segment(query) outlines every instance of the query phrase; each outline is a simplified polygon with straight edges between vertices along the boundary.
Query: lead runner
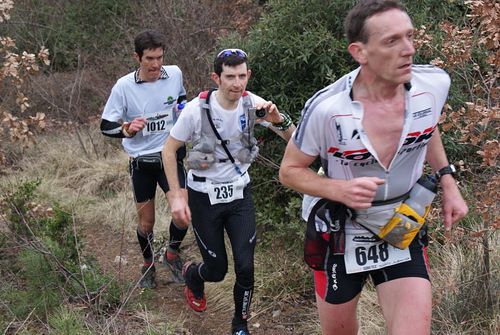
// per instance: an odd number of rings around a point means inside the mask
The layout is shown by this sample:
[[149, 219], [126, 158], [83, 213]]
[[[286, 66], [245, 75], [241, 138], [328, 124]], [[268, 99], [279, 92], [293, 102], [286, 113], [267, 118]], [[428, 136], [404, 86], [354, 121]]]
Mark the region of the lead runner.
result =
[[[389, 334], [429, 334], [431, 321], [431, 291], [426, 254], [427, 230], [425, 224], [407, 248], [400, 249], [379, 238], [362, 226], [355, 217], [360, 213], [368, 213], [368, 218], [378, 214], [376, 204], [399, 205], [421, 176], [425, 160], [437, 174], [442, 191], [444, 226], [448, 230], [469, 211], [454, 180], [454, 167], [448, 163], [437, 125], [450, 85], [449, 76], [441, 69], [426, 65], [413, 65], [413, 24], [400, 2], [391, 0], [365, 0], [358, 3], [349, 13], [344, 23], [351, 56], [359, 63], [359, 67], [336, 82], [316, 93], [305, 105], [297, 130], [288, 145], [280, 169], [280, 179], [283, 184], [306, 195], [303, 205], [303, 216], [312, 223], [312, 230], [329, 241], [311, 247], [325, 246], [314, 274], [317, 304], [322, 329], [324, 335], [357, 334], [359, 328], [356, 313], [357, 304], [365, 281], [370, 277], [374, 282]], [[315, 174], [309, 167], [319, 155], [325, 177]], [[319, 199], [325, 199], [329, 207], [323, 207], [323, 212], [317, 211]], [[346, 226], [341, 230], [337, 221], [342, 221]]]

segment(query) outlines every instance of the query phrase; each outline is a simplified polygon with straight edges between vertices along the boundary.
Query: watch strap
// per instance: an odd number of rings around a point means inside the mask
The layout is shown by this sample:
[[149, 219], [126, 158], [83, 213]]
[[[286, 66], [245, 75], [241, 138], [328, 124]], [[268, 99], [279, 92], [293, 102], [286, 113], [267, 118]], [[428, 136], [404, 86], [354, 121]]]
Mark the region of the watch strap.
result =
[[435, 174], [436, 177], [439, 181], [443, 175], [450, 174], [453, 176], [457, 175], [456, 174], [456, 169], [454, 165], [452, 164], [450, 164], [438, 170]]

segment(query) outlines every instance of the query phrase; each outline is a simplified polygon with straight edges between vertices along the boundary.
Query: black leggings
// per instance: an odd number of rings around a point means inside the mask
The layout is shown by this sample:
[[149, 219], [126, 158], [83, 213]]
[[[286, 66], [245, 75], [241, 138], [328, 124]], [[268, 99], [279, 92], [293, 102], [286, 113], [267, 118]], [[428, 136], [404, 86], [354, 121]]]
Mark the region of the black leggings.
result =
[[254, 251], [256, 243], [255, 211], [249, 184], [244, 189], [244, 198], [227, 203], [211, 205], [207, 194], [195, 191], [188, 187], [189, 203], [192, 215], [192, 225], [201, 254], [204, 262], [199, 269], [199, 273], [203, 280], [209, 282], [218, 282], [223, 280], [228, 270], [228, 261], [224, 238], [224, 229], [226, 230], [232, 248], [236, 278], [236, 283], [244, 288], [252, 288], [254, 283]]

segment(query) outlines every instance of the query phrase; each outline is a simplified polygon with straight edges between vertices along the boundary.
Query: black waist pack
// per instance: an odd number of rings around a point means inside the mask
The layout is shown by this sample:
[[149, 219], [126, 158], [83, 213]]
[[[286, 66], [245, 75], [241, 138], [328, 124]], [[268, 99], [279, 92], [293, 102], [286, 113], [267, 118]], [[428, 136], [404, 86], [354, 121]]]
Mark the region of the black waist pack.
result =
[[156, 152], [158, 153], [154, 153], [140, 156], [136, 157], [133, 161], [134, 168], [137, 170], [148, 171], [158, 171], [162, 169], [163, 169], [162, 159], [161, 152]]
[[[307, 226], [304, 244], [304, 260], [309, 267], [314, 270], [325, 270], [327, 253], [331, 252], [335, 255], [340, 255], [345, 253], [345, 221], [348, 216], [352, 217], [353, 213], [348, 207], [341, 203], [332, 201], [325, 199], [320, 199], [313, 207], [308, 217]], [[317, 226], [318, 221], [323, 227], [324, 232], [319, 232]]]

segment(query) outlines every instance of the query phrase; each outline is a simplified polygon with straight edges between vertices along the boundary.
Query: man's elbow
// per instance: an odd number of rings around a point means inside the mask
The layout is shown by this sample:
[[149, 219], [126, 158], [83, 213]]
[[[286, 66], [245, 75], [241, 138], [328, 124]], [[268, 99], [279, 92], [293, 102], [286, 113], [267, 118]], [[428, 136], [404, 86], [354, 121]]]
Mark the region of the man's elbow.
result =
[[285, 166], [281, 165], [279, 171], [279, 179], [280, 183], [287, 187], [290, 187], [289, 180], [289, 176], [287, 172], [287, 168]]

